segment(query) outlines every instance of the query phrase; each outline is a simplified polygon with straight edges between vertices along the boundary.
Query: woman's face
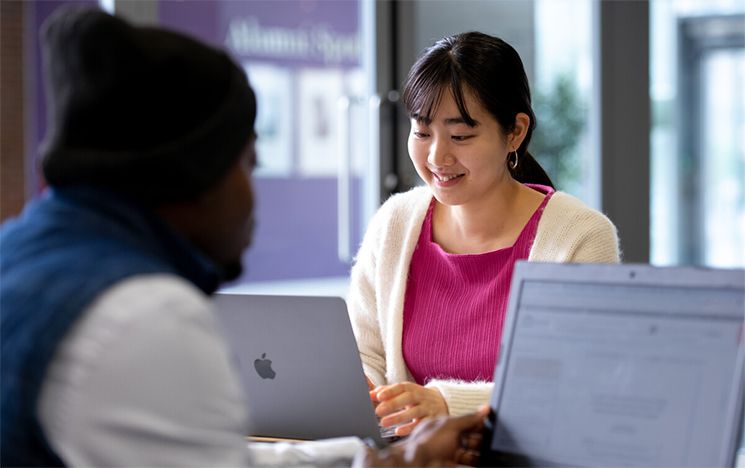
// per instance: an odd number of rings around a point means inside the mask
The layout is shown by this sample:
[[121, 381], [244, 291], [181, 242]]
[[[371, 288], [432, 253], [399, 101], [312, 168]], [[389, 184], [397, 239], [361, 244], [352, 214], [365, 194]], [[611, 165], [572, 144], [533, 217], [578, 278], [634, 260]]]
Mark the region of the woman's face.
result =
[[513, 149], [508, 144], [503, 129], [495, 119], [467, 89], [464, 93], [465, 104], [470, 115], [477, 123], [472, 127], [466, 124], [459, 111], [452, 94], [449, 90], [445, 90], [438, 106], [428, 122], [423, 120], [412, 118], [408, 146], [409, 154], [419, 175], [429, 186], [440, 203], [447, 205], [462, 205], [474, 200], [480, 200], [499, 189], [500, 185], [511, 178], [505, 163], [508, 153]]

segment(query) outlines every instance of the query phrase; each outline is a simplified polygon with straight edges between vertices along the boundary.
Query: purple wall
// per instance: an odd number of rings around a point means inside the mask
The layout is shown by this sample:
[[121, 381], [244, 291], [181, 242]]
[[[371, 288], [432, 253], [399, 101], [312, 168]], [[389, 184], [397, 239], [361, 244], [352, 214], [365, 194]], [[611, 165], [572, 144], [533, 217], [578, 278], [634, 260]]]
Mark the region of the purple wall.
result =
[[[303, 67], [330, 67], [342, 69], [358, 65], [359, 57], [330, 43], [333, 38], [358, 34], [358, 2], [353, 0], [213, 1], [169, 1], [158, 2], [158, 20], [162, 26], [188, 33], [219, 47], [225, 47], [240, 61], [256, 61], [296, 69]], [[350, 264], [337, 260], [337, 218], [336, 179], [329, 177], [304, 177], [293, 175], [287, 178], [256, 178], [255, 185], [258, 199], [257, 210], [258, 223], [253, 247], [244, 257], [246, 272], [239, 281], [253, 281], [346, 275]], [[47, 0], [29, 3], [30, 25], [34, 30], [31, 53], [36, 101], [32, 104], [32, 144], [28, 156], [34, 165], [37, 160], [39, 147], [47, 130], [46, 107], [38, 32], [45, 19], [58, 7], [69, 4], [97, 7], [96, 0]], [[359, 212], [355, 210], [352, 221], [353, 251], [361, 238]], [[352, 185], [352, 207], [361, 207], [361, 183], [357, 178]], [[277, 47], [277, 33], [293, 41], [289, 47]], [[272, 53], [279, 50], [281, 56]]]
[[[313, 179], [258, 179], [255, 183], [258, 200], [256, 216], [257, 224], [253, 246], [244, 256], [245, 274], [238, 282], [310, 277], [342, 276], [349, 273], [349, 265], [337, 260], [337, 222], [336, 179], [317, 178]], [[353, 239], [361, 239], [359, 210], [355, 210], [352, 217]], [[359, 178], [352, 186], [352, 206], [361, 206]], [[352, 246], [353, 253], [358, 246], [356, 241]]]
[[326, 65], [343, 66], [358, 65], [359, 55], [345, 54], [341, 57], [335, 56], [335, 45], [332, 41], [342, 36], [359, 35], [359, 6], [357, 0], [257, 0], [247, 1], [215, 0], [211, 1], [161, 1], [158, 5], [159, 22], [190, 33], [212, 44], [227, 48], [238, 60], [257, 60], [295, 67], [306, 65]]
[[[210, 43], [228, 49], [238, 61], [276, 65], [294, 71], [304, 68], [322, 68], [345, 69], [359, 65], [359, 44], [352, 55], [351, 42], [333, 41], [340, 38], [359, 37], [359, 4], [353, 0], [338, 0], [229, 1], [167, 1], [159, 3], [158, 17], [160, 24], [192, 34]], [[337, 218], [336, 179], [332, 177], [304, 177], [295, 172], [286, 178], [256, 178], [255, 187], [257, 194], [257, 227], [253, 246], [244, 256], [245, 274], [238, 282], [313, 277], [348, 275], [350, 265], [337, 259]], [[355, 212], [352, 220], [353, 252], [361, 238], [359, 213]], [[361, 207], [361, 181], [354, 180], [352, 207]], [[293, 115], [292, 147], [297, 151], [298, 118]], [[260, 159], [273, 157], [269, 154], [259, 154]]]

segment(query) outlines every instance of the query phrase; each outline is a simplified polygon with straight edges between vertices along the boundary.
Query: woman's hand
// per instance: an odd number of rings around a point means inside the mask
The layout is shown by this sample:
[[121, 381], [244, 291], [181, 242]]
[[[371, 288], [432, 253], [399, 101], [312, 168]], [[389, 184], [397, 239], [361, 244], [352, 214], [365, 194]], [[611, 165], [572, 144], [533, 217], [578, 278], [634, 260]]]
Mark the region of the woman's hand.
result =
[[372, 381], [368, 376], [365, 376], [367, 383], [369, 392], [370, 391], [374, 390], [376, 387]]
[[377, 387], [370, 392], [371, 397], [376, 406], [376, 415], [381, 418], [380, 423], [383, 427], [397, 426], [395, 432], [395, 436], [408, 436], [422, 419], [435, 416], [449, 414], [447, 405], [441, 393], [436, 389], [429, 389], [411, 382], [405, 382]]

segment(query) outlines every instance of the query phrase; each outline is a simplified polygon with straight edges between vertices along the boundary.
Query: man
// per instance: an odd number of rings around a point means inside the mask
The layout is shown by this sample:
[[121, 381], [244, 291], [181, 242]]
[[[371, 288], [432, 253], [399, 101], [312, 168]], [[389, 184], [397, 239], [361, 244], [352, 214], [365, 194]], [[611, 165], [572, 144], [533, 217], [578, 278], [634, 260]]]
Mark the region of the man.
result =
[[[213, 317], [209, 297], [222, 282], [239, 276], [241, 253], [251, 242], [253, 203], [251, 173], [256, 161], [254, 146], [255, 97], [243, 72], [226, 54], [179, 34], [158, 28], [136, 27], [96, 10], [62, 10], [46, 23], [43, 38], [51, 125], [42, 152], [42, 169], [51, 189], [0, 231], [0, 322], [2, 345], [2, 416], [0, 465], [168, 466], [179, 465], [240, 466], [252, 462], [243, 437], [248, 430], [239, 387]], [[483, 414], [452, 420], [432, 421], [407, 443], [383, 452], [361, 452], [359, 462], [365, 464], [431, 463], [469, 456], [479, 440], [462, 437], [480, 428]]]

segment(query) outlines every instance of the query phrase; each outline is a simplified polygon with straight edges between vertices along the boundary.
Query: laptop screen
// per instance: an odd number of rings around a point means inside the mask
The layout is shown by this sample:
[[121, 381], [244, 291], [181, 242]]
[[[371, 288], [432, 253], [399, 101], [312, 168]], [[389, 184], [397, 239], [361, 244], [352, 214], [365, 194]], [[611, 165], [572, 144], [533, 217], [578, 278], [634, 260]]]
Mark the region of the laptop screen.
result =
[[684, 285], [619, 282], [601, 280], [573, 281], [517, 277], [511, 293], [518, 295], [510, 306], [510, 320], [496, 374], [492, 406], [498, 412], [491, 446], [492, 450], [522, 455], [539, 464], [662, 466], [707, 466], [732, 463], [733, 446], [740, 410], [738, 405], [742, 367], [744, 296], [743, 289]]

